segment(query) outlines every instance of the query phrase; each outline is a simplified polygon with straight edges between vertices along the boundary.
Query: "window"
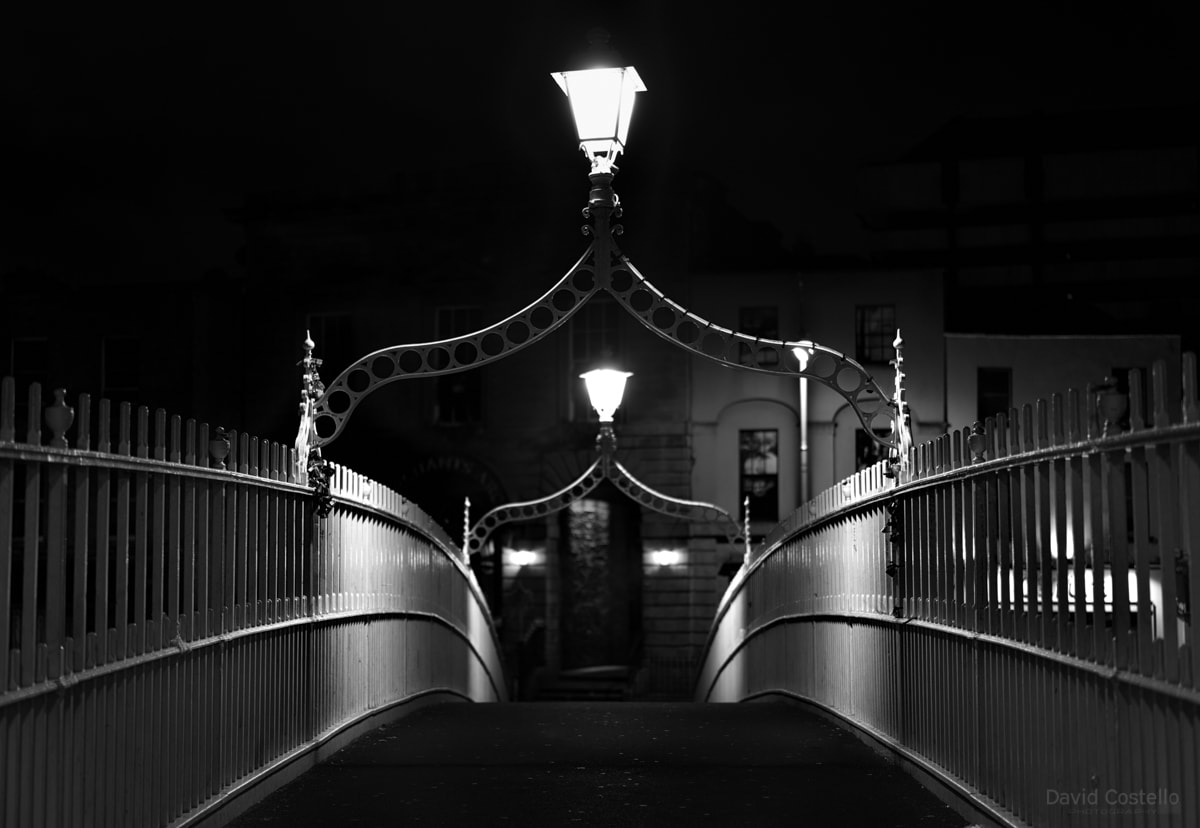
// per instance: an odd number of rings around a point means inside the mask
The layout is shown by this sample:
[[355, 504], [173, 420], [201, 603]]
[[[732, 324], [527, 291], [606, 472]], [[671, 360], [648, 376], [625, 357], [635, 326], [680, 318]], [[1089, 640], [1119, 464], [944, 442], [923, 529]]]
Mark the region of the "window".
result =
[[894, 358], [893, 344], [897, 329], [894, 305], [865, 305], [856, 307], [856, 360], [861, 363], [887, 363]]
[[1012, 373], [1011, 368], [1003, 367], [978, 367], [977, 372], [977, 420], [982, 422], [988, 417], [1002, 413], [1007, 415], [1011, 408], [1011, 395]]
[[[436, 378], [436, 399], [433, 417], [434, 422], [441, 425], [466, 425], [478, 423], [482, 420], [482, 377], [478, 368], [464, 371]], [[442, 306], [436, 310], [436, 338], [443, 340], [479, 331], [481, 325], [481, 309], [477, 306]]]
[[115, 402], [138, 403], [140, 373], [140, 356], [139, 341], [136, 337], [122, 336], [105, 336], [102, 341], [101, 362], [101, 396]]
[[[616, 363], [620, 357], [618, 333], [621, 309], [613, 298], [605, 292], [593, 296], [584, 307], [580, 309], [570, 321], [570, 371], [569, 378], [572, 391], [570, 397], [572, 409], [569, 413], [570, 419], [583, 422], [595, 417], [582, 381], [578, 379], [581, 374], [598, 367], [623, 368]], [[616, 417], [620, 418], [622, 412], [619, 408]]]
[[743, 504], [747, 496], [750, 501], [751, 520], [778, 520], [778, 430], [740, 430], [739, 435], [740, 487]]
[[[774, 307], [742, 307], [739, 311], [739, 332], [760, 338], [779, 339], [778, 309]], [[760, 351], [755, 359], [751, 347], [745, 344], [739, 344], [739, 362], [743, 365], [758, 365], [763, 366], [774, 365], [778, 363], [779, 352], [774, 349]]]
[[8, 367], [4, 374], [13, 376], [19, 395], [24, 393], [28, 385], [34, 382], [46, 383], [48, 373], [48, 340], [43, 337], [21, 337], [10, 340]]

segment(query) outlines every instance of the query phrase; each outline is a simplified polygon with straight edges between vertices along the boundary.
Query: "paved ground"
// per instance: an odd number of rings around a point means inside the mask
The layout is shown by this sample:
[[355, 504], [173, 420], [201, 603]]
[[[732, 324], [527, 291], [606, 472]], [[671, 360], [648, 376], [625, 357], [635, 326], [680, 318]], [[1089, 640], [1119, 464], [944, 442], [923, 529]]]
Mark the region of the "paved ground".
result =
[[746, 704], [571, 702], [431, 705], [360, 739], [230, 823], [232, 828], [380, 826], [602, 826], [612, 828], [627, 826], [909, 826], [961, 828], [968, 822], [850, 732], [797, 705], [781, 701]]

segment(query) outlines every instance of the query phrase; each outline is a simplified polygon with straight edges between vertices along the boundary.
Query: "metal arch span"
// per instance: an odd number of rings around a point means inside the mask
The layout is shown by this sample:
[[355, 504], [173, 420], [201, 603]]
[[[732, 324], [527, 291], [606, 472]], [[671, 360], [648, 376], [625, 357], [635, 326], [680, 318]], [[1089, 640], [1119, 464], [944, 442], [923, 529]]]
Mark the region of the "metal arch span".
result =
[[707, 521], [721, 523], [729, 543], [735, 543], [743, 539], [745, 529], [735, 522], [726, 510], [711, 503], [687, 500], [671, 497], [646, 486], [637, 479], [618, 461], [614, 459], [608, 475], [622, 492], [636, 502], [662, 514], [699, 521]]
[[558, 511], [592, 491], [606, 476], [601, 468], [602, 457], [596, 459], [580, 477], [555, 493], [539, 499], [505, 504], [494, 508], [482, 516], [469, 531], [466, 552], [468, 556], [479, 551], [493, 532], [502, 525], [512, 522], [543, 517]]
[[[468, 370], [499, 359], [524, 348], [565, 324], [597, 291], [606, 290], [645, 327], [667, 341], [707, 359], [734, 368], [810, 379], [831, 388], [848, 402], [872, 440], [896, 451], [902, 447], [904, 428], [896, 401], [890, 398], [862, 366], [840, 352], [808, 341], [789, 342], [759, 338], [715, 325], [667, 298], [637, 270], [608, 234], [606, 221], [599, 221], [593, 240], [576, 264], [554, 286], [527, 307], [481, 331], [441, 341], [393, 346], [368, 354], [346, 368], [312, 404], [312, 435], [308, 446], [318, 450], [339, 436], [357, 405], [376, 389], [397, 380], [418, 376], [439, 376]], [[810, 355], [803, 367], [791, 351], [799, 345]], [[886, 426], [887, 436], [876, 434]]]
[[468, 532], [466, 553], [468, 557], [478, 552], [497, 528], [510, 522], [533, 519], [557, 512], [590, 493], [605, 479], [611, 480], [619, 490], [636, 503], [657, 512], [678, 518], [720, 523], [729, 542], [735, 543], [743, 539], [743, 530], [724, 509], [710, 503], [680, 499], [659, 492], [644, 485], [618, 461], [607, 454], [601, 454], [579, 478], [556, 492], [540, 499], [506, 504], [496, 507], [483, 515]]
[[[831, 388], [848, 401], [872, 439], [890, 448], [899, 446], [896, 405], [861, 365], [838, 351], [807, 341], [789, 342], [759, 338], [718, 326], [696, 315], [671, 300], [649, 282], [626, 257], [618, 252], [619, 264], [614, 267], [612, 279], [605, 288], [645, 327], [660, 337], [707, 359], [738, 369], [808, 378]], [[795, 346], [803, 347], [811, 354], [803, 368], [791, 351]], [[875, 431], [887, 426], [887, 438], [880, 437]], [[741, 357], [747, 352], [750, 358], [744, 363]]]
[[495, 361], [524, 348], [563, 325], [600, 288], [593, 244], [589, 245], [577, 263], [549, 290], [522, 310], [480, 331], [440, 341], [399, 345], [375, 351], [354, 362], [334, 379], [315, 402], [313, 409], [314, 434], [311, 440], [311, 447], [319, 448], [330, 443], [341, 433], [354, 410], [365, 397], [384, 385], [414, 376], [439, 376], [468, 370]]

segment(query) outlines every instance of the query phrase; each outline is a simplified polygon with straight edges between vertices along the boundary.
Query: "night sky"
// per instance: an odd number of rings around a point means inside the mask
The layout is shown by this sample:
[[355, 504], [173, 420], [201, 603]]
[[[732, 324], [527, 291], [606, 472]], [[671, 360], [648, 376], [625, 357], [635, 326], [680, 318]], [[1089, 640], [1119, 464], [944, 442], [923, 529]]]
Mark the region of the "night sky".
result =
[[[770, 4], [739, 3], [736, 11], [703, 14], [677, 3], [604, 4], [605, 13], [590, 14], [582, 4], [505, 4], [490, 11], [446, 2], [415, 14], [406, 4], [325, 4], [309, 12], [294, 4], [269, 12], [252, 5], [126, 10], [86, 3], [68, 11], [51, 4], [32, 4], [0, 21], [0, 134], [5, 160], [0, 196], [5, 234], [0, 266], [142, 268], [160, 278], [192, 278], [213, 268], [235, 270], [241, 232], [225, 215], [252, 194], [341, 195], [384, 190], [397, 171], [439, 168], [495, 156], [534, 171], [576, 153], [567, 103], [549, 76], [580, 58], [591, 26], [605, 26], [624, 60], [637, 66], [649, 89], [640, 96], [621, 178], [648, 177], [663, 157], [707, 169], [728, 186], [731, 202], [750, 218], [774, 223], [785, 242], [832, 254], [860, 251], [863, 239], [852, 209], [854, 173], [863, 162], [895, 157], [955, 116], [1196, 103], [1199, 75], [1195, 3], [1101, 5], [1060, 1], [1023, 5], [854, 3], [818, 4], [784, 13]], [[581, 183], [587, 163], [578, 155]]]

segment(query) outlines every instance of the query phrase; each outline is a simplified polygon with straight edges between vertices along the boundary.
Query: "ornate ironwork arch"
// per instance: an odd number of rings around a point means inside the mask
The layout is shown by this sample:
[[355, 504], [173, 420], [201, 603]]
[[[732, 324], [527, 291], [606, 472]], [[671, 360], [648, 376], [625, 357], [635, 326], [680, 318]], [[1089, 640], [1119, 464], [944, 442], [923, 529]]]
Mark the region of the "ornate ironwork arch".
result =
[[610, 426], [602, 426], [600, 438], [600, 456], [575, 480], [556, 492], [539, 499], [500, 505], [485, 514], [467, 531], [464, 552], [468, 557], [480, 550], [495, 530], [508, 523], [539, 518], [554, 513], [583, 498], [607, 478], [623, 493], [639, 504], [654, 511], [680, 518], [719, 523], [730, 544], [742, 540], [744, 531], [725, 510], [711, 503], [675, 498], [652, 489], [641, 482], [613, 456], [615, 441]]
[[[592, 173], [588, 207], [582, 212], [595, 223], [581, 228], [594, 238], [576, 264], [549, 290], [520, 311], [480, 331], [440, 341], [393, 346], [367, 354], [347, 367], [324, 390], [311, 391], [300, 430], [308, 429], [307, 447], [315, 451], [332, 442], [344, 429], [355, 408], [376, 389], [402, 379], [446, 375], [479, 367], [521, 350], [559, 328], [597, 292], [604, 289], [647, 328], [670, 343], [702, 357], [733, 368], [807, 378], [830, 387], [849, 402], [870, 437], [890, 449], [900, 449], [903, 424], [897, 400], [889, 398], [861, 365], [838, 351], [809, 342], [763, 339], [714, 325], [672, 301], [651, 284], [619, 250], [613, 237], [622, 234], [622, 225], [610, 225], [610, 218], [621, 217], [621, 205], [611, 186], [612, 173]], [[791, 351], [798, 346], [808, 354], [807, 362], [800, 362]], [[891, 426], [886, 437], [876, 433], [879, 421]], [[744, 345], [754, 357], [746, 365], [740, 360]], [[763, 352], [774, 352], [774, 359], [759, 360]]]

